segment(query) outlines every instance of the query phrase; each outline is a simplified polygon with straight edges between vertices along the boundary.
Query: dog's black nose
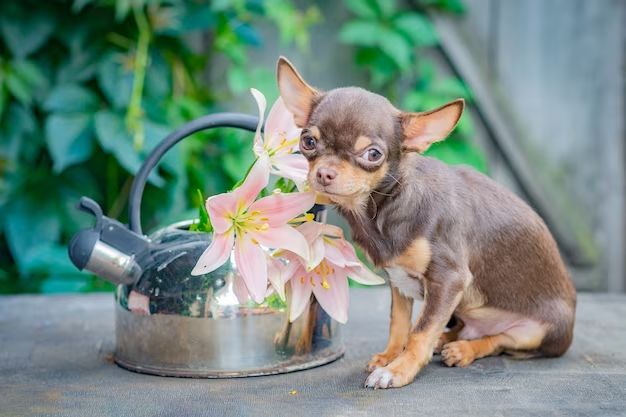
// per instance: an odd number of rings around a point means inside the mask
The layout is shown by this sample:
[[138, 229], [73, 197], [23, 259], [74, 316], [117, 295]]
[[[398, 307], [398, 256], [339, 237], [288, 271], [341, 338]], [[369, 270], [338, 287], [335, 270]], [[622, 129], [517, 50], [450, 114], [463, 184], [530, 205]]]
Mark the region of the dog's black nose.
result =
[[325, 168], [323, 167], [318, 169], [316, 174], [317, 180], [321, 185], [326, 186], [330, 185], [337, 175], [337, 173], [334, 169], [330, 168]]

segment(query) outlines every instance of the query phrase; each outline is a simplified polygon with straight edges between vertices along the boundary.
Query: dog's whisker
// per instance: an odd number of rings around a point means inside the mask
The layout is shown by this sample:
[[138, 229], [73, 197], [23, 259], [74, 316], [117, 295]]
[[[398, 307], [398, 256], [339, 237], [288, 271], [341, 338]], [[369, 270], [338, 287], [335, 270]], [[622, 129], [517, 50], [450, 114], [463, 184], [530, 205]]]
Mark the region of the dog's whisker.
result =
[[402, 185], [402, 184], [398, 179], [388, 172], [384, 175], [387, 175], [393, 179], [398, 185]]
[[395, 194], [384, 193], [376, 190], [371, 190], [372, 193], [374, 193], [385, 196], [394, 196]]

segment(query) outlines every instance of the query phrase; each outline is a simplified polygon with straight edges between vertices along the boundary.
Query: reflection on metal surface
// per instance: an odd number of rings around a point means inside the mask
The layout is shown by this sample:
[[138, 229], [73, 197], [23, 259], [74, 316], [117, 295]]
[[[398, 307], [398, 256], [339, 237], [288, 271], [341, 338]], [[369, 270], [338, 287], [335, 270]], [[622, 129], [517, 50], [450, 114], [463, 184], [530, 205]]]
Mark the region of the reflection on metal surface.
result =
[[91, 257], [85, 267], [89, 271], [112, 282], [119, 284], [126, 284], [135, 282], [142, 272], [140, 267], [132, 256], [125, 254], [103, 242], [97, 241], [94, 246]]
[[218, 378], [282, 373], [318, 366], [334, 360], [344, 354], [339, 324], [333, 321], [313, 299], [308, 310], [293, 323], [289, 323], [287, 307], [277, 300], [257, 304], [250, 302], [241, 305], [234, 293], [233, 282], [239, 278], [233, 258], [214, 272], [200, 276], [191, 276], [190, 272], [198, 258], [210, 242], [210, 235], [185, 231], [186, 222], [164, 229], [151, 236], [152, 243], [157, 249], [152, 251], [153, 264], [144, 272], [135, 289], [150, 297], [150, 316], [144, 316], [131, 313], [126, 305], [130, 287], [119, 286], [116, 295], [116, 344], [115, 361], [122, 366], [136, 371], [160, 375]]

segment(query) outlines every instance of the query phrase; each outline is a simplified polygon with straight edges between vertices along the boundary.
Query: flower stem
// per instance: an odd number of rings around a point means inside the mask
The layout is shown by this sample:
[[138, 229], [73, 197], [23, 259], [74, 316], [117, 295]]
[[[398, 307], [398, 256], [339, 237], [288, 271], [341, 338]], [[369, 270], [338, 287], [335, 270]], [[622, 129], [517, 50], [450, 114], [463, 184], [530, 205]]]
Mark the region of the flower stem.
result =
[[143, 9], [136, 7], [133, 10], [138, 30], [138, 37], [134, 65], [132, 91], [126, 118], [126, 125], [133, 134], [133, 144], [135, 149], [139, 150], [143, 147], [144, 139], [143, 112], [141, 103], [148, 62], [148, 55], [151, 32], [149, 24]]

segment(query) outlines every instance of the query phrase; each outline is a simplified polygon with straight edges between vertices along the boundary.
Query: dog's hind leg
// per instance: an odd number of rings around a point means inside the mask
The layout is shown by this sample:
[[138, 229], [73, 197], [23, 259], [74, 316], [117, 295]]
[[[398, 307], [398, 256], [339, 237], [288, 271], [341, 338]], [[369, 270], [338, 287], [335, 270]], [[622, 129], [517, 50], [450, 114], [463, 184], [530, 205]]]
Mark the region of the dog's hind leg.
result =
[[537, 350], [541, 345], [546, 333], [546, 326], [539, 323], [533, 320], [528, 319], [518, 324], [499, 334], [487, 336], [471, 340], [459, 340], [448, 343], [444, 346], [441, 354], [443, 362], [448, 366], [454, 366], [465, 367], [470, 365], [474, 360], [485, 357], [497, 355], [503, 352], [511, 354], [520, 359], [538, 356]]

